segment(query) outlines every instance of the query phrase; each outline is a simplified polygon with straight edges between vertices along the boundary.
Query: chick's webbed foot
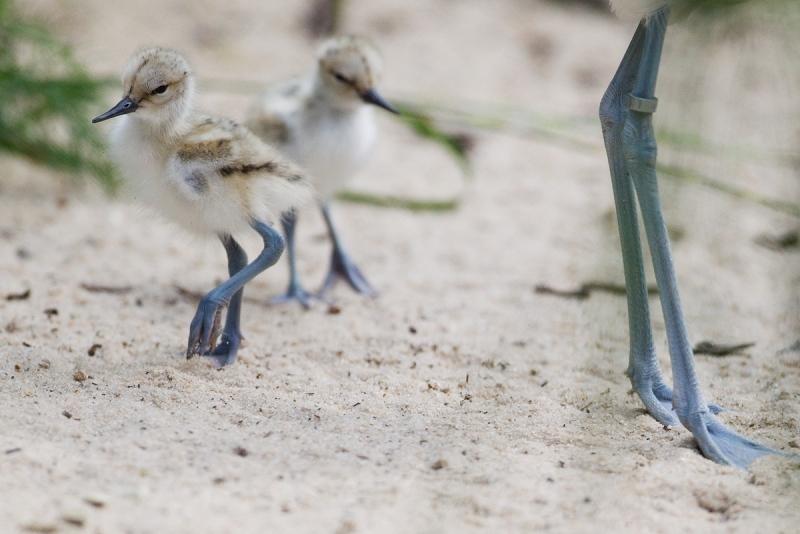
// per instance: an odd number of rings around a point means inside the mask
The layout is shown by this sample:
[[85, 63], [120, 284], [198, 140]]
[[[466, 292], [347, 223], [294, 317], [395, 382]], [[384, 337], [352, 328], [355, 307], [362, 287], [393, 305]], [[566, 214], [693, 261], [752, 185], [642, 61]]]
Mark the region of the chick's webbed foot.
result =
[[190, 325], [186, 355], [187, 359], [191, 358], [195, 355], [205, 355], [215, 348], [216, 340], [220, 330], [221, 316], [223, 310], [225, 306], [221, 303], [215, 301], [206, 297], [201, 300], [194, 317]]
[[330, 267], [322, 286], [317, 294], [322, 299], [339, 280], [343, 280], [356, 292], [364, 296], [373, 297], [377, 296], [377, 292], [368, 281], [361, 271], [349, 257], [344, 252], [338, 251], [334, 251], [331, 260]]
[[367, 280], [360, 270], [350, 258], [346, 252], [332, 219], [330, 204], [322, 204], [322, 212], [333, 247], [329, 269], [322, 286], [316, 295], [325, 301], [325, 296], [338, 280], [344, 280], [356, 292], [362, 295], [373, 297], [377, 296], [377, 292]]
[[243, 338], [240, 333], [233, 333], [223, 332], [219, 339], [219, 342], [209, 351], [203, 354], [203, 356], [209, 358], [215, 367], [220, 368], [235, 362], [240, 345]]
[[310, 309], [315, 296], [298, 284], [294, 284], [289, 286], [287, 290], [284, 294], [273, 297], [270, 301], [271, 304], [282, 304], [294, 301], [300, 304], [305, 309]]

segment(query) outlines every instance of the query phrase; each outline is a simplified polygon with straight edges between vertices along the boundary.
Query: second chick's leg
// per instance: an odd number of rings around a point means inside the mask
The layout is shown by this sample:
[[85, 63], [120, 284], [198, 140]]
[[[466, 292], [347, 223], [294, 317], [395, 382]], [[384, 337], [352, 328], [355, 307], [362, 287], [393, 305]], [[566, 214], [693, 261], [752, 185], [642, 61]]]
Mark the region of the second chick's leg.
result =
[[318, 294], [322, 297], [328, 292], [338, 279], [342, 279], [347, 282], [354, 291], [363, 295], [372, 297], [377, 296], [377, 293], [345, 251], [342, 245], [337, 231], [333, 223], [329, 203], [324, 203], [321, 207], [322, 212], [332, 243], [331, 261], [328, 273]]
[[276, 297], [270, 301], [274, 304], [279, 304], [291, 301], [297, 301], [303, 308], [308, 309], [311, 307], [311, 300], [312, 296], [302, 287], [297, 270], [296, 263], [295, 234], [295, 230], [298, 217], [296, 211], [293, 210], [284, 214], [281, 221], [286, 239], [286, 245], [288, 257], [289, 271], [289, 283], [285, 293]]

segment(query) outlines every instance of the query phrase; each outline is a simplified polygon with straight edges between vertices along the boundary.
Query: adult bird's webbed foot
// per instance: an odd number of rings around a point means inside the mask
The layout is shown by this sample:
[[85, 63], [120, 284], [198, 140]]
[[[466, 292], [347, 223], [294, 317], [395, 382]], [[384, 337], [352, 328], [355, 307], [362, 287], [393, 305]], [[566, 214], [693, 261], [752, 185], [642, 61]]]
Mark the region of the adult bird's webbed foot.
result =
[[205, 355], [215, 348], [217, 338], [220, 331], [221, 319], [221, 315], [224, 308], [224, 303], [218, 302], [205, 296], [199, 304], [194, 317], [190, 325], [186, 354], [187, 360], [195, 355]]
[[784, 453], [767, 447], [745, 438], [727, 427], [708, 411], [703, 411], [680, 415], [680, 419], [683, 424], [693, 435], [704, 456], [718, 463], [745, 469], [755, 460], [766, 455], [774, 455], [789, 456]]
[[674, 412], [672, 404], [672, 391], [663, 381], [660, 376], [652, 377], [640, 378], [628, 372], [633, 389], [639, 397], [644, 405], [648, 413], [661, 424], [666, 427], [674, 427], [680, 424], [676, 413]]
[[367, 280], [360, 270], [344, 251], [334, 250], [331, 259], [330, 267], [322, 286], [317, 295], [323, 299], [338, 280], [344, 280], [354, 291], [365, 296], [373, 297], [377, 296], [377, 292]]
[[[676, 412], [673, 407], [673, 394], [672, 390], [662, 379], [660, 375], [653, 377], [639, 378], [629, 372], [628, 374], [630, 378], [633, 389], [639, 397], [649, 414], [660, 423], [666, 427], [675, 427], [681, 424]], [[723, 411], [721, 407], [715, 404], [708, 404], [707, 408], [711, 414], [717, 414]]]

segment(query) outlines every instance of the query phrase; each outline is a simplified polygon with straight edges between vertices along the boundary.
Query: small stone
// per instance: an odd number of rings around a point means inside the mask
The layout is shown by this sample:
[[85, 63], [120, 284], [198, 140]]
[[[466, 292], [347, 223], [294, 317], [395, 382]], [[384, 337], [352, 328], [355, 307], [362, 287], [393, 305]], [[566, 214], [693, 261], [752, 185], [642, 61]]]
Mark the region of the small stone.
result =
[[800, 448], [800, 441], [793, 439], [788, 442], [788, 445], [793, 448]]
[[735, 505], [735, 501], [725, 493], [719, 492], [696, 491], [695, 496], [698, 506], [708, 512], [716, 514], [727, 514], [731, 512]]
[[75, 509], [73, 510], [68, 510], [62, 513], [61, 518], [64, 522], [77, 527], [82, 527], [86, 522], [86, 518], [84, 514], [81, 510]]
[[46, 522], [33, 522], [22, 525], [22, 528], [24, 531], [37, 533], [42, 534], [47, 534], [55, 532], [59, 529], [54, 523]]
[[17, 301], [26, 300], [30, 297], [31, 293], [31, 289], [27, 289], [23, 291], [16, 293], [10, 293], [4, 298], [8, 301]]
[[83, 500], [88, 504], [96, 508], [101, 508], [105, 507], [108, 499], [104, 495], [96, 494], [90, 494], [85, 496]]
[[74, 416], [69, 411], [65, 410], [63, 412], [62, 410], [62, 415], [68, 419], [70, 419]]
[[239, 446], [235, 447], [233, 452], [237, 455], [241, 457], [246, 457], [249, 455], [249, 451], [243, 447]]
[[447, 467], [448, 465], [447, 461], [443, 459], [440, 459], [436, 461], [431, 465], [431, 469], [437, 471]]
[[51, 365], [51, 362], [47, 359], [43, 359], [38, 363], [38, 367], [42, 369], [49, 369]]
[[87, 375], [82, 371], [80, 370], [76, 370], [73, 375], [73, 379], [78, 382], [83, 382], [87, 379]]
[[346, 520], [337, 528], [334, 534], [353, 534], [356, 530], [356, 525], [352, 521]]

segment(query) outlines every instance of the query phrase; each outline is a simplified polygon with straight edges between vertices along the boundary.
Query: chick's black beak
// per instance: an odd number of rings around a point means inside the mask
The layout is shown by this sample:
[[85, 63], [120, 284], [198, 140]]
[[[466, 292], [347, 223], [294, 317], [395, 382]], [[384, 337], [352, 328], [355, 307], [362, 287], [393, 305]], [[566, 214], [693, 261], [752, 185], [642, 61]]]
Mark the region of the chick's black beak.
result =
[[375, 105], [388, 111], [395, 114], [400, 114], [398, 110], [397, 110], [391, 105], [390, 105], [375, 89], [371, 88], [361, 93], [361, 97], [364, 102]]
[[104, 113], [92, 119], [91, 123], [97, 123], [119, 116], [134, 112], [138, 108], [138, 104], [128, 97], [125, 97], [113, 107]]

